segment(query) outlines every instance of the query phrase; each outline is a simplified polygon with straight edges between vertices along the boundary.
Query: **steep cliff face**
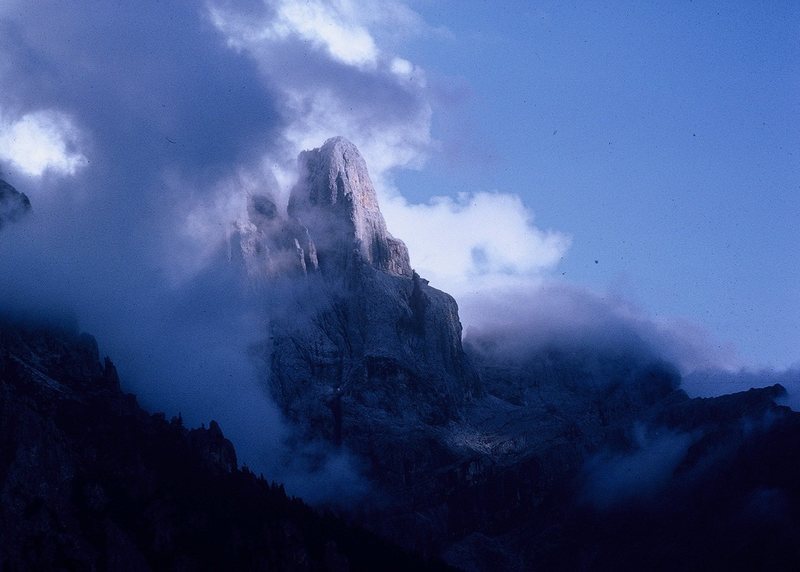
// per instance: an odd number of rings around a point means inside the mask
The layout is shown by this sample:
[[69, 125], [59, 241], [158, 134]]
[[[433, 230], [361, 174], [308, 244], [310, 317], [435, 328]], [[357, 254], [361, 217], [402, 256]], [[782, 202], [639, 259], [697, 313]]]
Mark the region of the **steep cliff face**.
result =
[[[318, 149], [302, 153], [299, 158], [300, 177], [290, 196], [287, 217], [281, 216], [272, 200], [264, 196], [251, 198], [248, 229], [239, 236], [246, 267], [289, 284], [282, 304], [272, 310], [270, 329], [270, 389], [286, 415], [300, 426], [309, 438], [323, 438], [369, 457], [390, 458], [382, 453], [388, 440], [373, 438], [377, 434], [405, 435], [425, 433], [459, 418], [466, 403], [481, 392], [477, 375], [463, 351], [457, 305], [452, 297], [431, 287], [411, 269], [407, 247], [388, 233], [365, 162], [354, 145], [342, 138], [331, 139]], [[397, 458], [375, 472], [391, 480], [401, 478], [403, 459]]]
[[288, 214], [305, 224], [312, 236], [316, 237], [318, 252], [323, 270], [337, 274], [349, 264], [349, 259], [354, 256], [374, 268], [392, 275], [411, 277], [412, 273], [407, 248], [403, 242], [391, 236], [379, 208], [377, 197], [364, 160], [355, 146], [341, 136], [329, 140], [320, 148], [301, 153], [299, 159], [300, 179], [290, 195]]

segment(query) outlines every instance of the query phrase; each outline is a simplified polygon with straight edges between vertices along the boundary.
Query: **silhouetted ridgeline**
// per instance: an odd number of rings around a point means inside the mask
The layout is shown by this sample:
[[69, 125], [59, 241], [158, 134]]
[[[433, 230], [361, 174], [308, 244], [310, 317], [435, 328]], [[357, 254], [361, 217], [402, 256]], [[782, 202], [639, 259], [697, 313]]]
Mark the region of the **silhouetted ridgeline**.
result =
[[187, 430], [179, 419], [166, 420], [163, 415], [149, 415], [139, 407], [134, 396], [121, 392], [115, 366], [107, 359], [101, 365], [95, 340], [70, 328], [25, 326], [0, 322], [0, 570], [66, 569], [75, 570], [374, 570], [445, 569], [439, 565], [423, 562], [365, 531], [312, 509], [299, 500], [287, 497], [282, 486], [269, 483], [237, 465], [234, 449], [214, 421], [206, 428]]

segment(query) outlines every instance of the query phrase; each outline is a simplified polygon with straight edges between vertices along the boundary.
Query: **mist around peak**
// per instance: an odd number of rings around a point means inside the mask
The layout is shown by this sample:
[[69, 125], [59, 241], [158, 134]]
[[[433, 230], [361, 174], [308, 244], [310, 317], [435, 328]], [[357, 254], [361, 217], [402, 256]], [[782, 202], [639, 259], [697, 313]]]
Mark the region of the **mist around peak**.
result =
[[[571, 240], [567, 233], [536, 227], [530, 210], [518, 196], [476, 189], [416, 205], [391, 189], [392, 168], [420, 166], [436, 146], [431, 133], [434, 84], [429, 83], [424, 69], [392, 52], [384, 40], [401, 23], [412, 23], [419, 34], [429, 32], [417, 14], [401, 4], [396, 10], [355, 13], [346, 4], [283, 2], [278, 5], [234, 1], [123, 3], [99, 6], [86, 2], [9, 2], [0, 7], [0, 117], [2, 178], [31, 200], [31, 211], [0, 228], [0, 311], [29, 317], [62, 316], [94, 334], [117, 365], [126, 390], [136, 392], [147, 409], [182, 416], [192, 427], [216, 418], [247, 464], [321, 501], [357, 497], [370, 489], [361, 462], [347, 452], [318, 441], [296, 449], [297, 433], [268, 394], [268, 325], [278, 318], [312, 321], [321, 304], [304, 296], [297, 277], [260, 281], [238, 267], [240, 252], [287, 237], [274, 260], [277, 275], [300, 264], [306, 277], [329, 245], [326, 210], [313, 217], [299, 202], [289, 208], [292, 189], [306, 184], [296, 155], [320, 146], [338, 147], [343, 159], [356, 151], [337, 134], [355, 142], [369, 168], [374, 193], [360, 199], [358, 213], [346, 221], [364, 256], [380, 269], [407, 279], [409, 328], [424, 332], [419, 292], [455, 285], [467, 351], [516, 364], [556, 356], [559, 367], [581, 373], [578, 380], [600, 384], [610, 374], [638, 383], [657, 376], [656, 390], [672, 390], [677, 373], [737, 368], [736, 359], [690, 327], [659, 323], [623, 299], [599, 295], [573, 285], [551, 282], [548, 275], [569, 252]], [[270, 223], [295, 211], [322, 242], [313, 250], [301, 231]], [[668, 450], [660, 440], [643, 439], [641, 449]], [[332, 28], [360, 41], [342, 44], [328, 33]], [[453, 333], [461, 330], [448, 301], [446, 320]], [[414, 288], [411, 266], [432, 282]], [[762, 382], [760, 373], [742, 376], [741, 388]], [[351, 165], [345, 171], [360, 180], [361, 169]], [[791, 391], [790, 373], [776, 374]], [[43, 151], [29, 162], [30, 146]], [[445, 228], [451, 243], [440, 240]]]

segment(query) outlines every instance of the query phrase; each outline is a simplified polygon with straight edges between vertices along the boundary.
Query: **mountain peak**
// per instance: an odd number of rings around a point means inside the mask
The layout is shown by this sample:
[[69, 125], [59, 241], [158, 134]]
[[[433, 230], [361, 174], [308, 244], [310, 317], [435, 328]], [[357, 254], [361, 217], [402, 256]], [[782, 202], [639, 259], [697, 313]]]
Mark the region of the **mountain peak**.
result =
[[321, 147], [317, 148], [322, 154], [341, 155], [348, 153], [352, 153], [361, 158], [361, 154], [356, 145], [343, 136], [335, 136], [326, 140]]
[[335, 137], [327, 140], [320, 148], [302, 152], [298, 159], [301, 174], [297, 184], [291, 192], [288, 208], [289, 215], [301, 221], [315, 238], [320, 264], [323, 269], [338, 267], [355, 253], [358, 258], [376, 268], [390, 274], [408, 276], [412, 275], [407, 248], [403, 242], [395, 238], [388, 232], [365, 161], [355, 145], [343, 137]]

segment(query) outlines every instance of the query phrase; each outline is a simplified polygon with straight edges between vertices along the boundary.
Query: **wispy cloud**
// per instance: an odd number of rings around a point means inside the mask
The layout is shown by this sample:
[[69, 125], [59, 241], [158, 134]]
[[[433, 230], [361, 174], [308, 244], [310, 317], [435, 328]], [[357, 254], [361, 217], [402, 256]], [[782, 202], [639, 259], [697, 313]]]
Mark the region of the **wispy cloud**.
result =
[[282, 116], [285, 122], [284, 136], [288, 144], [283, 160], [290, 165], [299, 151], [317, 146], [331, 136], [342, 135], [353, 141], [361, 149], [377, 180], [388, 169], [420, 163], [431, 148], [431, 107], [424, 90], [425, 72], [407, 60], [382, 48], [372, 29], [400, 21], [404, 23], [416, 21], [414, 13], [399, 3], [389, 3], [390, 9], [367, 10], [364, 6], [345, 1], [323, 2], [284, 1], [273, 5], [247, 10], [242, 4], [233, 2], [208, 2], [208, 18], [224, 37], [229, 46], [252, 57], [261, 72], [263, 81], [279, 94]]
[[510, 356], [528, 355], [552, 347], [570, 350], [585, 348], [597, 353], [618, 354], [667, 361], [686, 373], [701, 369], [723, 369], [735, 367], [739, 361], [730, 350], [715, 343], [711, 337], [701, 329], [680, 322], [656, 321], [629, 300], [618, 295], [602, 295], [578, 286], [546, 279], [538, 283], [513, 284], [464, 295], [458, 302], [466, 328], [465, 339], [492, 339]]
[[648, 430], [640, 424], [633, 429], [633, 450], [625, 453], [617, 453], [603, 452], [588, 459], [584, 467], [584, 488], [582, 492], [584, 500], [601, 509], [606, 509], [625, 502], [650, 499], [669, 483], [674, 471], [684, 457], [690, 446], [698, 437], [685, 433], [674, 432], [664, 428]]
[[571, 239], [563, 233], [542, 230], [534, 225], [533, 214], [516, 194], [476, 192], [461, 194], [456, 197], [436, 197], [426, 204], [410, 204], [400, 196], [392, 196], [386, 201], [384, 209], [393, 231], [408, 244], [412, 257], [412, 265], [435, 286], [457, 296], [490, 288], [518, 283], [535, 283], [565, 255]]

